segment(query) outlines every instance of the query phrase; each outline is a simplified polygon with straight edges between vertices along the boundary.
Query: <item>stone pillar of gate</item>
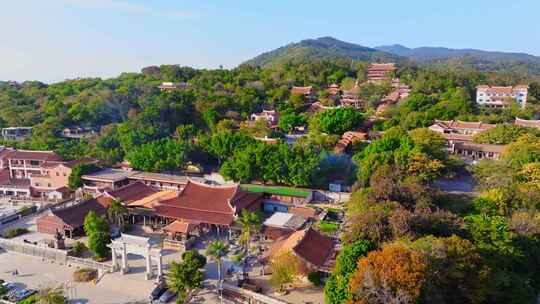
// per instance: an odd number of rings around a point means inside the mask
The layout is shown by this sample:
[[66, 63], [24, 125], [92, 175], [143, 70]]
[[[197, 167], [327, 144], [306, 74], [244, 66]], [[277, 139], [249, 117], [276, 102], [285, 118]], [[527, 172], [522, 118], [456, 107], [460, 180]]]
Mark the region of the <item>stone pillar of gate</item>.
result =
[[122, 274], [125, 274], [129, 272], [128, 259], [126, 245], [124, 242], [122, 250], [122, 267], [121, 265], [122, 270]]
[[115, 248], [113, 247], [111, 248], [112, 262], [112, 270], [114, 273], [117, 269], [117, 253]]
[[157, 261], [157, 279], [159, 280], [161, 279], [163, 275], [162, 264], [162, 255], [161, 252], [158, 256]]
[[151, 259], [150, 253], [151, 252], [147, 251], [146, 256], [146, 279], [149, 280], [152, 278], [153, 274]]

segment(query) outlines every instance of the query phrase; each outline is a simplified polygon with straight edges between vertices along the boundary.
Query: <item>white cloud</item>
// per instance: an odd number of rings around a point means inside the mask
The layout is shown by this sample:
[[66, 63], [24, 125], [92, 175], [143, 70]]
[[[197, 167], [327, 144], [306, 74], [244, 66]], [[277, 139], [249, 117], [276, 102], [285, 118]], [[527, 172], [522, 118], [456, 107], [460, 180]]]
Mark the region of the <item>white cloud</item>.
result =
[[158, 17], [186, 18], [191, 18], [194, 16], [192, 12], [180, 10], [164, 10], [156, 9], [146, 5], [119, 0], [61, 0], [66, 4], [86, 9], [102, 9], [122, 11], [123, 12], [140, 14]]

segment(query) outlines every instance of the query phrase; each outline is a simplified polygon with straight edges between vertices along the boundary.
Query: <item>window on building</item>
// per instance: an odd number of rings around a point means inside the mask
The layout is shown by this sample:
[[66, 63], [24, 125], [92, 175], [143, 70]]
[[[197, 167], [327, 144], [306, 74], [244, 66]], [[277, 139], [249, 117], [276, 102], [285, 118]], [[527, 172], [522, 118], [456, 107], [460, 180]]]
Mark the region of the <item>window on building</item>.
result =
[[52, 186], [51, 183], [48, 183], [48, 187], [51, 187]]
[[57, 173], [56, 171], [56, 176], [60, 176], [58, 171]]

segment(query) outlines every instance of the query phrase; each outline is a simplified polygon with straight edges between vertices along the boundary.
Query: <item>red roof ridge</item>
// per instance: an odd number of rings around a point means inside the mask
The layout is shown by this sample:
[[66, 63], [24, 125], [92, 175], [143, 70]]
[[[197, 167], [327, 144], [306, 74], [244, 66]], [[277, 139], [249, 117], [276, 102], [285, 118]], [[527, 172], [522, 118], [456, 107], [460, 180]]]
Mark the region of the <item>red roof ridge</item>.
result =
[[163, 201], [160, 201], [156, 203], [156, 206], [163, 206], [170, 207], [178, 209], [183, 209], [197, 211], [201, 211], [219, 214], [225, 214], [227, 215], [234, 214], [234, 209], [232, 213], [231, 213], [220, 211], [211, 210], [195, 208], [191, 207], [183, 206], [178, 206], [171, 204], [163, 203], [169, 201], [167, 200]]

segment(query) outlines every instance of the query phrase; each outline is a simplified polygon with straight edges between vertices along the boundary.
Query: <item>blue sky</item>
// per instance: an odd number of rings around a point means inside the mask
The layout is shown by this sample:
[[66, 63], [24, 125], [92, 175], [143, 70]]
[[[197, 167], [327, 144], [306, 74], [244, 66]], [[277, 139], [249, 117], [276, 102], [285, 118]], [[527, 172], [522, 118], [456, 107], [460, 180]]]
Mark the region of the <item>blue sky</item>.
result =
[[540, 0], [454, 0], [450, 1], [418, 0], [373, 0], [329, 1], [271, 0], [267, 1], [199, 0], [0, 0], [0, 80], [37, 80], [52, 82], [75, 77], [113, 77], [124, 71], [138, 71], [144, 66], [174, 63], [196, 67], [215, 68], [219, 66], [232, 67], [260, 53], [302, 39], [329, 36], [367, 46], [399, 43], [410, 47], [431, 46], [525, 52], [540, 56], [540, 22], [536, 19], [540, 8]]

